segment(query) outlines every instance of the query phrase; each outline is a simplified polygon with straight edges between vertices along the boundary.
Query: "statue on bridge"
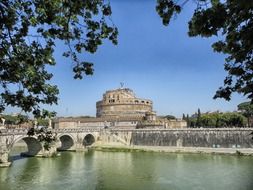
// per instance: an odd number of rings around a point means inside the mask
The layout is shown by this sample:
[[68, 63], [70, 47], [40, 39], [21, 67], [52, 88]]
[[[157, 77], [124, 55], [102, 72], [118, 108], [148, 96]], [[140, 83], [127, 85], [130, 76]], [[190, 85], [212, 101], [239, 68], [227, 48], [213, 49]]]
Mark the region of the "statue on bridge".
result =
[[6, 122], [5, 118], [1, 118], [2, 124], [4, 127], [5, 125], [5, 120]]

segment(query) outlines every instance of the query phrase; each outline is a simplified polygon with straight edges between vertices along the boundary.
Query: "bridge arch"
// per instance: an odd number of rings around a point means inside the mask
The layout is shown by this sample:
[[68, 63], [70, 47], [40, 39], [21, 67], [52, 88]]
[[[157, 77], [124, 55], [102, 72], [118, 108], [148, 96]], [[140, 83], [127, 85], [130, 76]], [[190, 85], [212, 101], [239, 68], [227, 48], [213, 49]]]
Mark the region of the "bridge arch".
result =
[[11, 147], [10, 148], [10, 149], [13, 148], [13, 147], [18, 141], [22, 140], [26, 143], [27, 147], [27, 152], [20, 153], [24, 156], [34, 156], [38, 155], [41, 150], [43, 149], [42, 145], [38, 140], [36, 137], [30, 136], [21, 136], [14, 140], [14, 141]]
[[95, 136], [94, 135], [89, 133], [90, 134], [85, 135], [83, 140], [83, 144], [86, 148], [86, 146], [91, 146], [94, 142], [95, 144]]
[[60, 151], [72, 150], [74, 147], [74, 139], [72, 135], [68, 134], [60, 134], [58, 137], [58, 138], [60, 141], [60, 146], [56, 149]]

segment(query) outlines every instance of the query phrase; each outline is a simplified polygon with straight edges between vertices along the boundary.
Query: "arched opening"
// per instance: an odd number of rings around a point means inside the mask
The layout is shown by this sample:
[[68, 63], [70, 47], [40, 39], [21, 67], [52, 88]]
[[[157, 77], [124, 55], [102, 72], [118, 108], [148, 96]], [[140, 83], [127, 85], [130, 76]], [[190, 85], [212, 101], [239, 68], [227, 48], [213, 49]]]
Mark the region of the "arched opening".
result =
[[28, 152], [28, 148], [27, 145], [23, 139], [19, 139], [21, 140], [18, 140], [15, 142], [10, 150], [9, 154], [9, 158], [12, 162], [13, 161], [17, 160], [22, 159], [21, 154], [21, 153]]
[[91, 146], [95, 141], [95, 137], [91, 134], [87, 134], [84, 138], [83, 143], [84, 146]]
[[41, 150], [42, 150], [42, 146], [41, 144], [36, 138], [32, 137], [24, 137], [15, 141], [11, 149], [9, 154], [11, 161], [21, 159], [21, 156], [34, 156], [38, 155]]
[[59, 139], [61, 143], [61, 146], [56, 149], [60, 151], [65, 151], [70, 150], [72, 149], [74, 145], [74, 141], [72, 137], [68, 135], [62, 135]]
[[41, 144], [36, 138], [30, 137], [25, 137], [24, 139], [23, 137], [23, 141], [27, 144], [27, 147], [28, 151], [24, 153], [22, 153], [22, 155], [27, 156], [34, 156], [38, 154], [42, 149], [42, 145]]

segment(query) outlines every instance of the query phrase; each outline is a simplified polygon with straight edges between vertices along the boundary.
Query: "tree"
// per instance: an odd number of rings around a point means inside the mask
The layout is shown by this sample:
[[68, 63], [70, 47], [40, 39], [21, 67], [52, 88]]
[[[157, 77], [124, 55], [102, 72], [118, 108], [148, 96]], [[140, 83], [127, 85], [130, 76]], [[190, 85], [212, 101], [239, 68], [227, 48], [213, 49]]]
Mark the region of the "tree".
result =
[[[246, 123], [246, 119], [243, 115], [239, 113], [228, 112], [226, 113], [215, 112], [211, 113], [207, 113], [201, 114], [200, 118], [198, 119], [195, 114], [191, 117], [189, 119], [189, 126], [192, 127], [207, 127], [211, 128], [216, 127], [214, 128], [227, 127], [244, 127]], [[196, 124], [199, 123], [198, 125]]]
[[163, 117], [167, 119], [167, 120], [171, 120], [176, 119], [176, 117], [172, 115], [167, 115]]
[[201, 113], [199, 108], [198, 107], [197, 115], [196, 126], [199, 127], [201, 126], [201, 122], [200, 121], [201, 117]]
[[190, 127], [190, 123], [189, 114], [187, 114], [186, 119], [187, 123], [187, 127]]
[[244, 127], [245, 125], [245, 121], [244, 123], [245, 116], [244, 118], [241, 114], [235, 113], [226, 113], [229, 114], [229, 121], [227, 125], [229, 126], [236, 127]]
[[21, 124], [25, 122], [28, 122], [28, 116], [24, 115], [0, 115], [2, 116], [0, 117], [5, 119], [5, 124], [10, 125], [17, 125]]
[[211, 114], [203, 114], [199, 119], [199, 126], [204, 127], [214, 127], [216, 123], [216, 118]]
[[[196, 0], [196, 8], [191, 19], [188, 24], [189, 29], [188, 34], [191, 37], [199, 36], [209, 38], [207, 37], [218, 36], [222, 39], [214, 43], [212, 47], [215, 52], [226, 54], [228, 56], [225, 60], [224, 68], [228, 73], [227, 77], [224, 80], [224, 86], [219, 88], [216, 92], [214, 98], [223, 98], [230, 101], [232, 92], [241, 93], [251, 99], [251, 103], [253, 103], [253, 1], [243, 0]], [[175, 1], [177, 0], [157, 0], [156, 10], [162, 19], [164, 25], [168, 25], [172, 17], [181, 12], [182, 8], [189, 0]]]
[[186, 120], [186, 117], [184, 113], [183, 112], [182, 120]]
[[42, 143], [44, 148], [47, 150], [49, 150], [51, 147], [52, 143], [55, 143], [57, 139], [57, 134], [52, 132], [52, 131], [45, 127], [41, 127], [40, 129], [36, 128], [30, 128], [27, 133], [28, 136], [37, 136], [38, 141]]
[[216, 119], [216, 127], [244, 127], [246, 124], [246, 119], [243, 115], [239, 113], [228, 112], [226, 113], [219, 113], [215, 115], [214, 115]]
[[192, 118], [189, 118], [190, 127], [193, 128], [197, 127], [196, 124], [196, 118], [190, 117]]
[[50, 113], [45, 110], [41, 110], [40, 104], [56, 104], [59, 91], [56, 85], [49, 84], [52, 74], [48, 72], [47, 67], [55, 65], [56, 61], [53, 56], [56, 41], [63, 41], [67, 49], [63, 54], [66, 58], [70, 59], [73, 65], [74, 79], [80, 79], [85, 75], [91, 75], [93, 72], [93, 63], [81, 59], [77, 56], [84, 52], [95, 53], [98, 47], [102, 44], [102, 40], [109, 39], [113, 44], [117, 44], [117, 39], [118, 31], [111, 21], [110, 17], [111, 13], [111, 8], [109, 3], [105, 3], [101, 0], [86, 1], [82, 0], [68, 1], [70, 0], [0, 0], [0, 84], [2, 88], [0, 96], [0, 113], [8, 106], [15, 106], [20, 108], [25, 112], [32, 112], [37, 117], [46, 116]]
[[38, 124], [37, 122], [38, 126], [49, 126], [49, 122], [48, 119], [40, 118], [37, 120]]
[[244, 102], [238, 105], [238, 110], [242, 111], [243, 115], [247, 118], [248, 127], [251, 127], [252, 125], [250, 121], [251, 120], [249, 119], [253, 117], [253, 105], [249, 102]]

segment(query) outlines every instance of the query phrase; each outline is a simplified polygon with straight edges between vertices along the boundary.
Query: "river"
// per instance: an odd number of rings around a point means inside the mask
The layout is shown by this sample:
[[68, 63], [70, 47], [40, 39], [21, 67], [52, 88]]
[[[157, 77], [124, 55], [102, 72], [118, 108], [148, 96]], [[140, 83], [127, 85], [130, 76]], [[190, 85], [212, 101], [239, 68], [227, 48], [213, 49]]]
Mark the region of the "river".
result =
[[103, 152], [99, 151], [79, 152], [62, 152], [61, 156], [53, 158], [24, 158], [17, 156], [17, 151], [14, 151], [11, 158], [14, 160], [12, 166], [8, 168], [0, 168], [0, 190], [55, 190], [59, 189], [68, 190], [203, 190], [253, 190], [253, 157], [241, 156], [213, 155], [191, 154], [161, 153], [137, 152]]

